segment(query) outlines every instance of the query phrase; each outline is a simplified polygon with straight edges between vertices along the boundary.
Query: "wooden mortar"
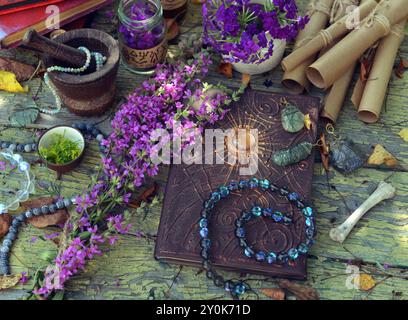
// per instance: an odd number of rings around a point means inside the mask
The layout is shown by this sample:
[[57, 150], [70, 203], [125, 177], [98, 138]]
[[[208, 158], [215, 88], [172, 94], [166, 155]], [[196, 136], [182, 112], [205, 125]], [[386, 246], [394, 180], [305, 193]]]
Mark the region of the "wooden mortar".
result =
[[49, 73], [49, 77], [57, 89], [59, 95], [64, 105], [72, 112], [81, 116], [95, 116], [103, 114], [113, 104], [116, 87], [116, 78], [119, 66], [120, 54], [117, 41], [107, 33], [94, 29], [79, 29], [68, 31], [56, 37], [52, 40], [39, 35], [35, 32], [31, 31], [25, 37], [24, 45], [30, 48], [44, 52], [43, 61], [47, 68], [53, 66], [76, 67], [83, 66], [86, 56], [83, 52], [76, 48], [83, 46], [87, 48], [92, 52], [100, 52], [108, 59], [99, 72], [95, 70], [94, 58], [88, 72], [78, 75], [59, 72], [53, 72]]

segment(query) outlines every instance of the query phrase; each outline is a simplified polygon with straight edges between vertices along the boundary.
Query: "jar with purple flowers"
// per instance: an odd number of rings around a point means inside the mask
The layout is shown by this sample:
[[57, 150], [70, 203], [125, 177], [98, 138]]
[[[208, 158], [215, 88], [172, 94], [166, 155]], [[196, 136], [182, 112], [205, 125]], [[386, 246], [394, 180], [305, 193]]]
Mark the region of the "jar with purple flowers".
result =
[[138, 74], [149, 74], [153, 72], [157, 64], [164, 63], [167, 52], [166, 27], [162, 6], [160, 0], [121, 0], [118, 8], [119, 26], [119, 39], [123, 62], [126, 68]]

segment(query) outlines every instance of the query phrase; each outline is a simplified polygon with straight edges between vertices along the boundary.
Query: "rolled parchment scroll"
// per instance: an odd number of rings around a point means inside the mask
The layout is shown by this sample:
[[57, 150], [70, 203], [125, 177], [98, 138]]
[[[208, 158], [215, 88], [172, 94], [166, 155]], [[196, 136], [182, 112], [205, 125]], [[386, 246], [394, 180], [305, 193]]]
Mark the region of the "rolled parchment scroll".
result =
[[[325, 28], [330, 19], [330, 13], [334, 0], [311, 0], [306, 13], [310, 16], [310, 20], [303, 30], [300, 31], [295, 44], [295, 48], [300, 48], [316, 35], [316, 33]], [[284, 73], [282, 83], [286, 90], [295, 94], [300, 94], [305, 90], [309, 90], [310, 84], [306, 76], [305, 70], [309, 66], [316, 60], [316, 54], [300, 64], [295, 68]]]
[[403, 20], [408, 17], [408, 0], [382, 0], [375, 11], [366, 18], [362, 23], [360, 28], [354, 30], [321, 57], [306, 70], [307, 78], [316, 86], [323, 89], [327, 89], [349, 69], [359, 58], [369, 48], [377, 41], [381, 38], [389, 34], [391, 30], [391, 26]]
[[364, 92], [365, 85], [365, 81], [363, 80], [359, 77], [357, 80], [352, 93], [351, 100], [353, 106], [357, 109], [358, 109]]
[[321, 117], [329, 120], [333, 123], [336, 123], [338, 117], [341, 110], [351, 81], [354, 73], [355, 67], [354, 63], [353, 67], [349, 68], [345, 74], [339, 79], [335, 82], [326, 96], [324, 102], [324, 107], [321, 113]]
[[[324, 103], [324, 107], [322, 111], [320, 116], [328, 120], [333, 123], [336, 123], [339, 114], [341, 110], [351, 81], [353, 76], [356, 64], [352, 65], [342, 77], [335, 81], [335, 82], [325, 97]], [[376, 2], [372, 0], [361, 0], [361, 4], [359, 8], [363, 5], [368, 4], [372, 4], [372, 10], [376, 6]], [[344, 19], [340, 17], [345, 16], [349, 19], [351, 17], [344, 11], [337, 15], [342, 19]], [[363, 8], [364, 13], [365, 17], [368, 15], [368, 10]], [[336, 44], [339, 41], [334, 40]], [[358, 5], [355, 2], [354, 5]], [[343, 22], [346, 24], [346, 21]], [[361, 20], [361, 14], [360, 17]]]
[[367, 82], [366, 82], [363, 95], [361, 99], [358, 111], [358, 118], [367, 123], [372, 123], [378, 121], [390, 79], [391, 78], [394, 64], [399, 48], [404, 38], [404, 28], [406, 23], [406, 19], [392, 27], [392, 30], [388, 36], [382, 39], [377, 49], [373, 64]]
[[[282, 60], [281, 64], [283, 69], [287, 71], [293, 70], [297, 66], [306, 60], [316, 55], [321, 50], [329, 46], [351, 31], [348, 27], [348, 22], [353, 20], [356, 12], [352, 11], [333, 24], [329, 27], [317, 33], [315, 37], [301, 47], [298, 48]], [[377, 0], [366, 0], [361, 2], [362, 4], [357, 8], [360, 21], [366, 18], [377, 5]]]

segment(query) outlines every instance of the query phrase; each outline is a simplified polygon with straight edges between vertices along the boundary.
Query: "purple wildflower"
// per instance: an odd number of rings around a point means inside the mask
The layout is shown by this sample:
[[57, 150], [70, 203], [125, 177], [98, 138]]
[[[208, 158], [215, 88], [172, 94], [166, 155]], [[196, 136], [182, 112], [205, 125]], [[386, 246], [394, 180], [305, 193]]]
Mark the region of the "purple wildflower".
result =
[[24, 285], [25, 284], [28, 282], [29, 278], [27, 274], [27, 272], [22, 272], [21, 275], [20, 284]]

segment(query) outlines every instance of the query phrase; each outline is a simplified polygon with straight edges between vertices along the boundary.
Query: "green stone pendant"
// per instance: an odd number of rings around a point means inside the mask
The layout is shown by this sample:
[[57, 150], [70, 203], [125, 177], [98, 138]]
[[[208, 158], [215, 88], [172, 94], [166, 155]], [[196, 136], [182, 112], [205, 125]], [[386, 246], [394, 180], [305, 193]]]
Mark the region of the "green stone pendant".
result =
[[283, 109], [281, 116], [282, 125], [285, 131], [292, 133], [294, 133], [298, 132], [303, 129], [304, 125], [304, 115], [296, 106], [290, 105]]
[[311, 153], [314, 145], [308, 142], [303, 142], [293, 147], [288, 149], [284, 149], [277, 152], [273, 155], [272, 160], [274, 163], [280, 166], [286, 166], [297, 163], [307, 158]]

